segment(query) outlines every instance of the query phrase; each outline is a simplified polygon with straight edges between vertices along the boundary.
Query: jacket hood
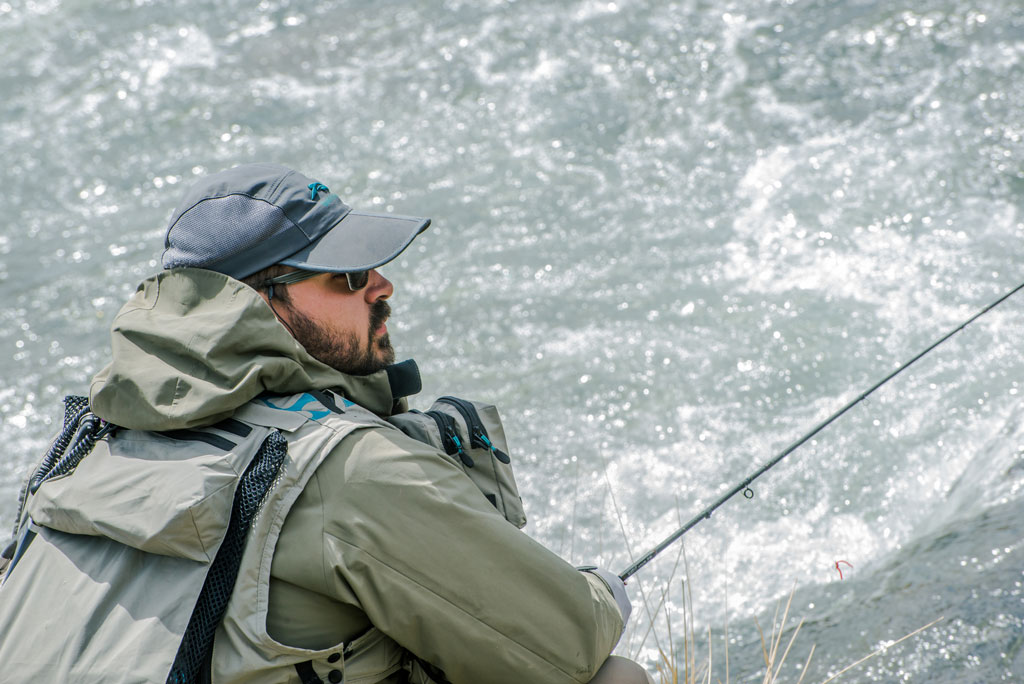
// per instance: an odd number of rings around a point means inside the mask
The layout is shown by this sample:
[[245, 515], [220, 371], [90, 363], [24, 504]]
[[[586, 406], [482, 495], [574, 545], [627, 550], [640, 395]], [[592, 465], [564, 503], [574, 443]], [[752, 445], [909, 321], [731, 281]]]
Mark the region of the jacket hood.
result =
[[94, 413], [105, 420], [129, 429], [160, 431], [209, 425], [230, 416], [237, 408], [263, 393], [290, 394], [311, 390], [332, 389], [374, 413], [385, 417], [405, 406], [391, 388], [392, 367], [363, 377], [344, 374], [311, 357], [281, 324], [263, 298], [252, 288], [223, 274], [203, 269], [184, 268], [164, 271], [144, 281], [115, 318], [112, 328], [112, 362], [91, 380], [90, 403]]

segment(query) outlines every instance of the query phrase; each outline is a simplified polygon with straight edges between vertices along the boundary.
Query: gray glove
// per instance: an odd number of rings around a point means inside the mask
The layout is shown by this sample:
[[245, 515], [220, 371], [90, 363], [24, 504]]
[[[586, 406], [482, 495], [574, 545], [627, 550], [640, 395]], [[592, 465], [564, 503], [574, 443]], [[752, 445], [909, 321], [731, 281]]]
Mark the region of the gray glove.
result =
[[619, 576], [612, 572], [593, 566], [583, 566], [576, 569], [580, 571], [596, 575], [607, 585], [619, 609], [622, 616], [623, 625], [627, 625], [632, 609], [632, 607], [625, 588], [625, 584]]

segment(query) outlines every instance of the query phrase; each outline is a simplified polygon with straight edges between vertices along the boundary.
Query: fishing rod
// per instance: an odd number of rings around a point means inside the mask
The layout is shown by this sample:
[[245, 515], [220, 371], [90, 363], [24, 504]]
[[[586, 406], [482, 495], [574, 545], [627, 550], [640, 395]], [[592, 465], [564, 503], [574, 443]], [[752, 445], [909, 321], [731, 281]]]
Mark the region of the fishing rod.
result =
[[619, 576], [624, 582], [646, 565], [670, 545], [703, 520], [710, 518], [713, 512], [741, 491], [746, 498], [753, 498], [753, 491], [748, 488], [750, 484], [871, 394], [960, 331], [1019, 291], [1024, 288], [1024, 281], [989, 304], [927, 347], [834, 413], [780, 452], [770, 460], [669, 536], [622, 572]]

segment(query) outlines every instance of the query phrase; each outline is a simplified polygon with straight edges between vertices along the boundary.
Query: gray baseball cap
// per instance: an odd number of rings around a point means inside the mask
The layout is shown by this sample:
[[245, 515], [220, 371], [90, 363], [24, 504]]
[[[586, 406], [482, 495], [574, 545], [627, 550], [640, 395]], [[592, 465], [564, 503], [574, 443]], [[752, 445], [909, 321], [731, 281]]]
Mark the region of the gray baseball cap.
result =
[[324, 185], [284, 166], [264, 162], [239, 166], [203, 177], [190, 188], [171, 218], [165, 240], [162, 264], [165, 269], [188, 266], [209, 269], [240, 279], [275, 264], [284, 264], [307, 270], [342, 273], [367, 270], [381, 266], [398, 256], [430, 223], [430, 219], [354, 211]]

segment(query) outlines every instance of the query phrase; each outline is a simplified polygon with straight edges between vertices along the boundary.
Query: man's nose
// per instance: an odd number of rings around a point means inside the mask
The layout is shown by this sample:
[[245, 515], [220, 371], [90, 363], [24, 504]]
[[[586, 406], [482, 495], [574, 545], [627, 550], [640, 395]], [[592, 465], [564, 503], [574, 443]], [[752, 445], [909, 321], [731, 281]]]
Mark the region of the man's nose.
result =
[[394, 288], [392, 283], [376, 270], [371, 270], [369, 280], [366, 289], [366, 299], [371, 302], [388, 298], [393, 294]]

